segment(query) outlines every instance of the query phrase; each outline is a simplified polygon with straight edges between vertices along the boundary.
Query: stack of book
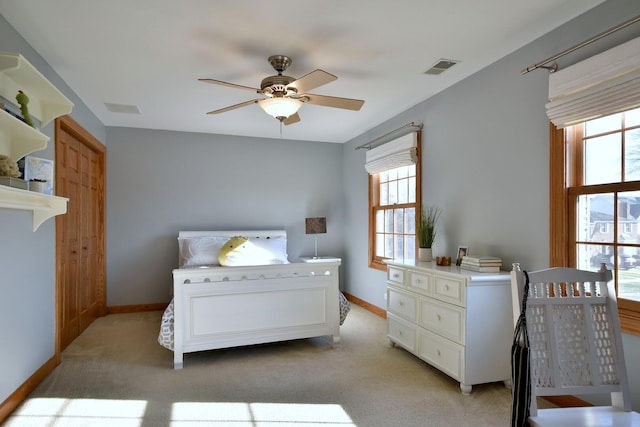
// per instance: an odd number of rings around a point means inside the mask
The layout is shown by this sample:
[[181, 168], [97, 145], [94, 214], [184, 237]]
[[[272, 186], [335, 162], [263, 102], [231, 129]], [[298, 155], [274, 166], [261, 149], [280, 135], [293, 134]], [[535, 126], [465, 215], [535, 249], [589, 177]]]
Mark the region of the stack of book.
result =
[[463, 256], [460, 266], [463, 269], [479, 272], [499, 272], [501, 268], [502, 264], [501, 258], [486, 256]]

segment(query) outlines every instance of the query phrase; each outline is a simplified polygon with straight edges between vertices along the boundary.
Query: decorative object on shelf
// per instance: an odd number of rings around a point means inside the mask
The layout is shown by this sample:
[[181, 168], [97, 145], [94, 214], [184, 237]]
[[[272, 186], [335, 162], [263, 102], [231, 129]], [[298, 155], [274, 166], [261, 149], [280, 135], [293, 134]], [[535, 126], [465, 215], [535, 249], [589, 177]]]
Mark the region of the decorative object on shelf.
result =
[[32, 156], [26, 156], [25, 159], [24, 179], [30, 182], [33, 181], [45, 181], [45, 186], [43, 194], [54, 195], [54, 189], [53, 185], [54, 181], [54, 161], [52, 160], [40, 158]]
[[326, 234], [326, 217], [317, 217], [315, 218], [306, 218], [305, 222], [305, 226], [306, 234], [313, 234], [315, 241], [315, 254], [314, 258], [318, 259], [317, 240], [317, 234]]
[[26, 123], [30, 126], [35, 128], [29, 112], [28, 104], [29, 102], [29, 97], [21, 90], [19, 90], [17, 96], [16, 94], [16, 99], [20, 106], [22, 115]]
[[416, 232], [418, 239], [419, 248], [418, 257], [419, 261], [432, 261], [432, 247], [436, 237], [437, 233], [436, 231], [437, 223], [441, 213], [441, 209], [436, 206], [431, 206], [426, 209], [422, 207], [420, 218], [416, 225]]
[[28, 186], [26, 181], [20, 178], [10, 177], [4, 176], [0, 176], [0, 185], [26, 190]]
[[451, 257], [445, 257], [441, 256], [443, 257], [436, 257], [436, 264], [439, 266], [450, 266], [451, 264]]
[[47, 181], [38, 179], [31, 179], [28, 186], [30, 191], [32, 191], [45, 194], [47, 189]]
[[17, 162], [5, 155], [0, 155], [0, 176], [16, 178], [20, 177], [21, 175]]
[[466, 255], [462, 257], [460, 267], [463, 269], [479, 272], [499, 272], [501, 268], [502, 264], [501, 258], [489, 256], [472, 256]]
[[457, 254], [456, 259], [456, 266], [460, 266], [462, 262], [463, 257], [466, 256], [469, 252], [469, 247], [467, 246], [458, 246]]

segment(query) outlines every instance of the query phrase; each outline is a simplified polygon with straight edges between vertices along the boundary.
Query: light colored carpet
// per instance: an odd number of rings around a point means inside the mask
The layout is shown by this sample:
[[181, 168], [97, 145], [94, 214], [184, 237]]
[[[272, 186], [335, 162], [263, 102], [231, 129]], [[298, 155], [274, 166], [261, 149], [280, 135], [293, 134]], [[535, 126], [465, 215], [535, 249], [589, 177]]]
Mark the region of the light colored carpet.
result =
[[389, 345], [385, 320], [354, 305], [341, 330], [341, 342], [332, 348], [327, 338], [321, 338], [185, 354], [184, 370], [172, 370], [172, 353], [156, 343], [162, 312], [109, 315], [97, 320], [63, 352], [62, 362], [54, 371], [4, 423], [8, 427], [101, 425], [118, 426], [270, 426], [274, 425], [333, 426], [509, 426], [510, 390], [501, 383], [474, 386], [471, 396], [462, 396], [457, 382], [403, 350]]

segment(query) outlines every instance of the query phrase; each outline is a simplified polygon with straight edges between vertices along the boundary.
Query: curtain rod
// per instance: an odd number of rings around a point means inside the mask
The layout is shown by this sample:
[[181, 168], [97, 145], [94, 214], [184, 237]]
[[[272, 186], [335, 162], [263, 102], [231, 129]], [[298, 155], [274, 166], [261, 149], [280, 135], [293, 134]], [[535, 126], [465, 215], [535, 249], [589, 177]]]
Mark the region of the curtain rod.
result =
[[614, 27], [593, 37], [578, 44], [559, 53], [526, 68], [521, 71], [521, 76], [539, 68], [543, 68], [548, 70], [552, 73], [557, 71], [558, 67], [555, 63], [548, 66], [546, 64], [594, 42], [615, 32], [628, 26], [640, 21], [640, 15], [637, 16]]
[[421, 124], [416, 124], [413, 122], [407, 124], [389, 132], [377, 138], [370, 142], [356, 147], [355, 150], [363, 149], [364, 148], [371, 149], [380, 144], [380, 142], [390, 135], [394, 134], [406, 128], [415, 128], [422, 129], [423, 125]]

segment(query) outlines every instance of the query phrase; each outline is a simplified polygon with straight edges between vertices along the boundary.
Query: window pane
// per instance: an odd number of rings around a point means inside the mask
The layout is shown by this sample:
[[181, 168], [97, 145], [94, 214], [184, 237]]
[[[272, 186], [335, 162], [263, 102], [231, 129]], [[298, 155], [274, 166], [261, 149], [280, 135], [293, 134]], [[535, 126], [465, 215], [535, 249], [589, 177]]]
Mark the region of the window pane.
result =
[[388, 193], [389, 191], [388, 201], [388, 205], [392, 205], [398, 203], [398, 182], [394, 180], [389, 182]]
[[389, 194], [388, 183], [381, 183], [380, 186], [380, 197], [379, 195], [380, 200], [379, 202], [380, 206], [388, 206], [389, 204]]
[[583, 268], [595, 271], [600, 269], [602, 262], [609, 269], [614, 269], [614, 247], [606, 245], [591, 245], [581, 245], [585, 252], [586, 256], [582, 257], [582, 253], [579, 251], [579, 258], [582, 262], [579, 263], [579, 268]]
[[376, 251], [375, 255], [378, 257], [384, 257], [385, 252], [384, 247], [385, 235], [383, 234], [380, 233], [376, 234]]
[[618, 224], [618, 243], [623, 244], [635, 244], [640, 243], [640, 240], [638, 234], [638, 217], [640, 217], [640, 191], [630, 191], [628, 192], [620, 192], [618, 195], [618, 210], [617, 214]]
[[413, 260], [417, 259], [415, 251], [416, 243], [415, 235], [408, 235], [406, 236], [405, 237], [405, 259], [409, 259]]
[[387, 233], [393, 233], [393, 210], [389, 209], [390, 210], [385, 210], [385, 223], [384, 232]]
[[397, 180], [398, 174], [398, 168], [394, 168], [396, 169], [391, 169], [387, 171], [388, 175], [388, 179], [389, 181], [393, 180]]
[[408, 203], [408, 179], [403, 179], [398, 182], [398, 203], [404, 204]]
[[626, 112], [625, 113], [625, 125], [626, 127], [630, 127], [640, 125], [640, 108]]
[[416, 223], [415, 212], [415, 208], [408, 208], [406, 209], [405, 210], [405, 221], [404, 225], [405, 225], [404, 233], [407, 234], [411, 234], [415, 235], [415, 227]]
[[640, 270], [633, 268], [634, 269], [623, 270], [619, 270], [618, 275], [618, 296], [624, 298], [637, 301], [640, 301]]
[[393, 250], [394, 248], [393, 243], [393, 234], [386, 234], [385, 237], [385, 246], [384, 257], [389, 258], [394, 258]]
[[411, 203], [416, 203], [416, 179], [415, 177], [411, 177], [408, 181], [409, 189], [408, 202]]
[[404, 236], [402, 235], [395, 235], [394, 237], [394, 241], [395, 257], [398, 259], [404, 259]]
[[620, 129], [621, 127], [622, 113], [617, 113], [612, 115], [589, 121], [585, 123], [585, 136], [591, 136], [614, 130]]
[[629, 181], [640, 180], [640, 129], [636, 129], [625, 132], [625, 181]]
[[375, 214], [376, 215], [375, 222], [376, 220], [375, 227], [376, 233], [380, 233], [384, 232], [384, 210], [377, 210]]
[[398, 168], [398, 179], [400, 179], [408, 177], [409, 173], [409, 169], [407, 166], [403, 166], [403, 167]]
[[585, 140], [585, 184], [590, 185], [615, 182], [621, 181], [621, 141], [620, 134], [617, 133], [591, 139]]
[[613, 221], [614, 217], [613, 202], [613, 194], [609, 193], [605, 194], [583, 195], [578, 197], [577, 212], [577, 240], [583, 242], [602, 242], [613, 243]]
[[403, 232], [404, 224], [404, 210], [402, 209], [395, 209], [394, 212], [394, 233], [401, 233]]

